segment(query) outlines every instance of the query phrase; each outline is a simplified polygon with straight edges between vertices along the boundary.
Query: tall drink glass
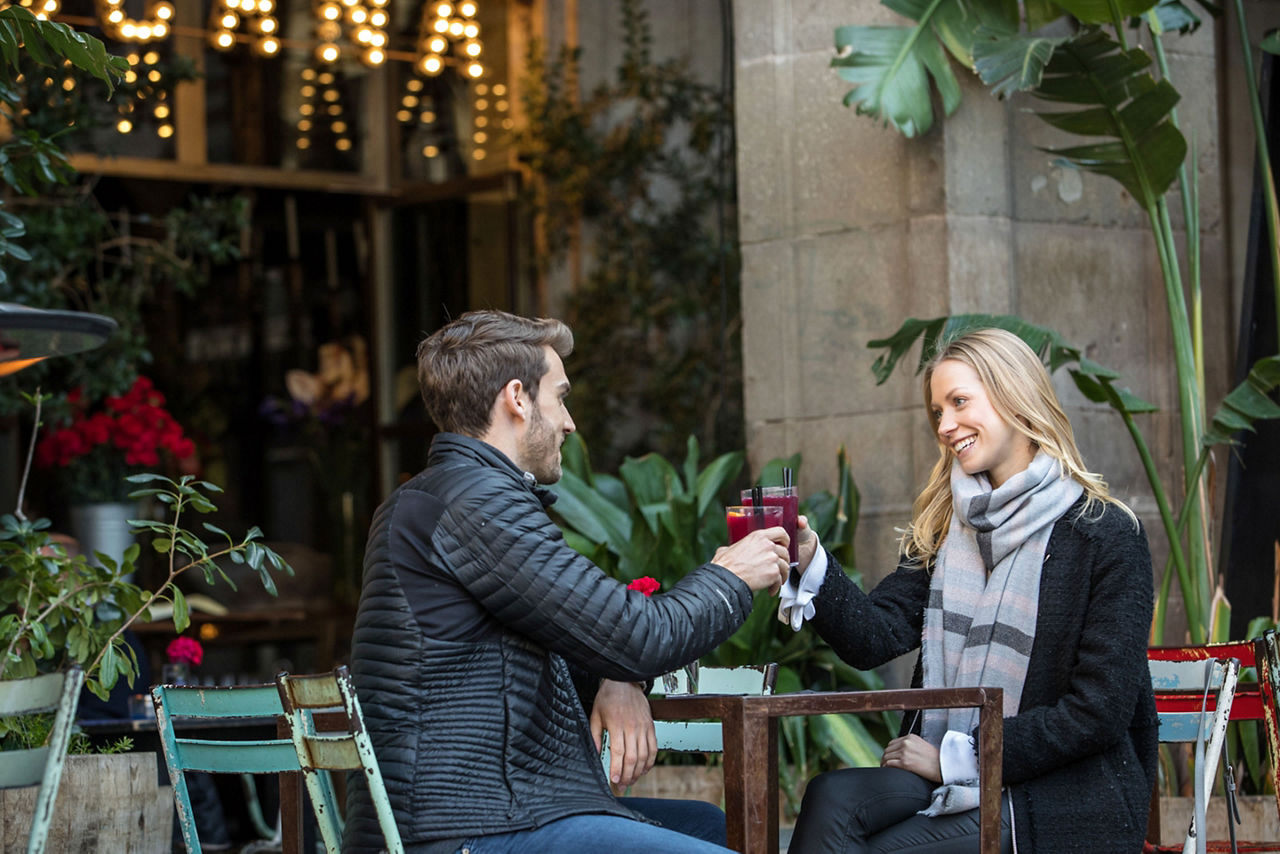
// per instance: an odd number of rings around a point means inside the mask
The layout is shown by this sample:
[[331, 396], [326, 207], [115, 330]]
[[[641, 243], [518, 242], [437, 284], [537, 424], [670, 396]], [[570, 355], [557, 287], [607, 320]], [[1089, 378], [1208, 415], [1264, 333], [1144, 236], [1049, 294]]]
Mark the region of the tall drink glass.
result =
[[783, 525], [783, 508], [767, 506], [757, 509], [751, 506], [726, 506], [726, 521], [728, 525], [730, 544], [736, 543], [752, 531]]
[[[798, 494], [796, 486], [770, 486], [762, 487], [764, 507], [779, 507], [782, 511], [782, 525], [786, 530], [790, 539], [789, 550], [789, 560], [792, 567], [798, 567], [798, 541], [797, 537], [798, 515]], [[752, 503], [752, 489], [744, 489], [741, 493], [742, 504], [749, 507]]]

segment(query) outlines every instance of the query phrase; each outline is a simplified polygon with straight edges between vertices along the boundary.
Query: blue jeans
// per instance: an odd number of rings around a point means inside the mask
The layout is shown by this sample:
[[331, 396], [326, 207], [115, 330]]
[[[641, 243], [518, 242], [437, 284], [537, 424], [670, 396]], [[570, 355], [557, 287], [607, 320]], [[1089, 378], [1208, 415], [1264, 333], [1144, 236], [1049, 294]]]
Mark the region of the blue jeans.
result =
[[572, 816], [552, 822], [537, 829], [477, 837], [467, 840], [458, 850], [458, 854], [535, 854], [539, 852], [584, 851], [606, 851], [610, 854], [650, 854], [657, 851], [666, 854], [724, 854], [726, 835], [725, 815], [719, 808], [706, 802], [640, 798], [619, 798], [622, 804], [664, 825], [660, 827], [617, 816], [595, 814]]

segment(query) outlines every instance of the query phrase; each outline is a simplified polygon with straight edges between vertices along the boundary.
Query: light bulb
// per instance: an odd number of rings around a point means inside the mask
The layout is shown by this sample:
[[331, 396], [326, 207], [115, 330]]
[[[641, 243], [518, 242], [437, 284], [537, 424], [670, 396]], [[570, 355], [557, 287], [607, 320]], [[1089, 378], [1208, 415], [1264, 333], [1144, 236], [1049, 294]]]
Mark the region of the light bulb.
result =
[[465, 45], [464, 50], [467, 55], [473, 57], [478, 57], [482, 51], [482, 47], [480, 43], [472, 40]]
[[151, 65], [157, 64], [159, 60], [159, 55], [157, 51], [152, 50], [144, 54], [142, 58], [144, 64]]
[[298, 139], [296, 145], [301, 150], [307, 150], [310, 146], [310, 140], [305, 137], [301, 137], [303, 138]]
[[436, 157], [439, 153], [438, 147], [434, 145], [426, 145], [422, 151], [424, 157], [431, 158]]
[[374, 47], [366, 51], [364, 55], [364, 60], [367, 65], [372, 66], [376, 66], [380, 65], [384, 62], [386, 57], [384, 52], [380, 48]]
[[370, 38], [369, 40], [371, 45], [378, 48], [384, 47], [387, 41], [387, 37], [385, 33], [376, 30], [371, 32]]
[[238, 9], [240, 5], [240, 0], [224, 0], [225, 5], [227, 9], [234, 10]]
[[438, 33], [444, 33], [448, 31], [449, 27], [448, 21], [444, 19], [437, 19], [433, 25], [433, 29]]
[[124, 78], [125, 82], [129, 84], [135, 83], [137, 79], [137, 74], [131, 69], [125, 73]]
[[[161, 71], [153, 69], [147, 75], [148, 80], [153, 83], [158, 83], [161, 79]], [[139, 93], [138, 97], [143, 97], [141, 93]]]
[[447, 41], [441, 37], [437, 36], [430, 39], [428, 43], [429, 50], [433, 53], [441, 54], [447, 49]]
[[223, 16], [219, 22], [222, 27], [228, 30], [235, 29], [239, 23], [239, 19], [236, 14], [229, 12]]
[[340, 151], [347, 151], [351, 149], [352, 145], [351, 140], [344, 138], [339, 138], [335, 143], [335, 147]]
[[429, 124], [434, 123], [436, 119], [436, 114], [430, 110], [424, 110], [420, 116], [420, 120], [422, 123]]
[[376, 10], [369, 15], [369, 23], [373, 26], [379, 28], [385, 27], [389, 20], [388, 14], [382, 10]]
[[173, 136], [174, 132], [174, 127], [171, 125], [166, 123], [160, 125], [157, 129], [157, 134], [162, 138], [168, 138]]
[[153, 115], [158, 119], [164, 119], [168, 117], [170, 113], [170, 108], [164, 104], [158, 104], [153, 111]]
[[506, 111], [508, 108], [508, 102], [505, 100], [498, 100], [495, 105], [495, 109], [500, 112]]
[[500, 97], [506, 93], [506, 86], [500, 83], [498, 83], [493, 86], [493, 95]]
[[420, 63], [420, 67], [423, 72], [428, 75], [436, 75], [442, 70], [442, 60], [437, 56], [432, 55], [424, 58]]
[[271, 14], [274, 8], [274, 4], [272, 0], [259, 0], [258, 9], [261, 14]]
[[135, 31], [135, 37], [141, 41], [147, 41], [151, 39], [152, 35], [152, 30], [150, 26], [145, 24], [136, 26]]
[[280, 41], [274, 37], [268, 37], [261, 40], [258, 44], [258, 48], [264, 55], [271, 56], [277, 54], [280, 48]]
[[475, 102], [474, 101], [474, 106], [477, 111], [482, 111], [488, 109], [489, 103], [488, 99], [482, 98], [477, 98]]
[[340, 104], [333, 103], [329, 105], [326, 110], [326, 113], [333, 118], [342, 114], [342, 108]]
[[299, 107], [299, 113], [303, 116], [310, 116], [314, 114], [315, 110], [314, 106], [310, 104], [304, 104]]
[[127, 134], [131, 132], [133, 128], [132, 122], [130, 120], [121, 118], [118, 122], [116, 126], [117, 131], [122, 134]]
[[271, 17], [264, 17], [259, 20], [259, 30], [264, 34], [270, 34], [274, 32], [277, 26], [277, 23], [275, 19]]
[[482, 96], [488, 93], [488, 88], [487, 84], [481, 83], [477, 83], [474, 87], [474, 91], [477, 96]]
[[473, 158], [478, 161], [485, 159], [486, 153], [484, 149], [476, 149], [473, 153]]
[[315, 94], [315, 87], [311, 85], [303, 85], [300, 89], [300, 94], [305, 98], [312, 98]]
[[402, 103], [404, 107], [411, 108], [418, 106], [419, 102], [419, 97], [412, 95], [407, 95], [402, 98]]
[[304, 133], [310, 131], [313, 123], [308, 119], [302, 119], [298, 121], [297, 126], [298, 130]]
[[320, 14], [323, 19], [331, 21], [337, 20], [342, 14], [341, 9], [337, 4], [327, 3], [320, 7]]
[[435, 10], [438, 17], [447, 19], [453, 14], [452, 6], [448, 3], [442, 2], [437, 5]]
[[67, 77], [63, 80], [62, 85], [63, 90], [69, 92], [74, 90], [76, 84], [74, 78]]
[[351, 22], [358, 25], [366, 22], [368, 18], [368, 13], [363, 7], [357, 6], [350, 9], [348, 16]]
[[325, 101], [331, 103], [336, 102], [341, 97], [337, 89], [326, 89], [322, 96]]
[[404, 123], [411, 121], [412, 117], [412, 113], [404, 108], [396, 112], [396, 117], [399, 122]]
[[124, 18], [124, 13], [118, 9], [114, 9], [108, 14], [107, 19], [110, 24], [119, 24]]
[[470, 77], [475, 78], [479, 78], [484, 72], [483, 66], [477, 62], [473, 62], [467, 66], [467, 72]]
[[168, 33], [168, 25], [162, 22], [154, 25], [152, 29], [153, 36], [157, 39], [164, 39]]
[[327, 43], [320, 46], [318, 50], [318, 55], [321, 60], [328, 63], [334, 62], [339, 58], [340, 52], [339, 48], [335, 44]]
[[170, 3], [162, 2], [155, 7], [154, 16], [160, 20], [165, 21], [173, 20], [174, 12], [174, 8]]
[[229, 32], [224, 31], [216, 35], [216, 46], [224, 50], [231, 48], [234, 43], [234, 36]]
[[463, 32], [463, 25], [459, 22], [456, 21], [449, 24], [448, 29], [449, 34], [455, 38], [462, 36]]
[[317, 82], [321, 85], [327, 86], [332, 84], [334, 81], [334, 77], [333, 73], [329, 71], [325, 71], [319, 75]]
[[331, 130], [336, 134], [341, 134], [346, 132], [347, 128], [347, 124], [343, 121], [339, 120], [340, 121], [334, 121], [331, 126]]
[[316, 79], [316, 71], [312, 68], [303, 68], [301, 75], [302, 79], [309, 81], [312, 81]]
[[134, 25], [130, 22], [125, 22], [120, 28], [120, 33], [123, 38], [128, 39], [132, 39], [135, 37], [136, 29]]
[[411, 92], [418, 92], [422, 90], [423, 86], [423, 82], [415, 77], [410, 79], [407, 81], [406, 88]]
[[488, 118], [482, 115], [475, 117], [474, 123], [477, 128], [482, 128], [487, 127], [488, 123]]
[[463, 28], [463, 34], [468, 38], [475, 39], [479, 34], [479, 26], [473, 23], [468, 23]]
[[474, 16], [477, 11], [476, 4], [472, 2], [463, 2], [459, 7], [459, 11], [462, 16], [470, 18]]

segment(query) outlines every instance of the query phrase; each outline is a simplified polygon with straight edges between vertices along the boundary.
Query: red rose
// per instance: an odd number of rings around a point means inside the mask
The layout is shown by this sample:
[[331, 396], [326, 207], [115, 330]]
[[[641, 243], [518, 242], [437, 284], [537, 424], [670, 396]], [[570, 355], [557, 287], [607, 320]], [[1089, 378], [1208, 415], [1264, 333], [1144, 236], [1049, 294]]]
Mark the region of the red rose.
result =
[[195, 639], [183, 636], [179, 636], [169, 643], [166, 649], [166, 656], [171, 663], [187, 663], [193, 666], [199, 666], [203, 658], [203, 650], [201, 644]]
[[658, 581], [651, 577], [646, 576], [634, 580], [627, 585], [627, 589], [639, 591], [647, 597], [658, 591], [661, 585]]

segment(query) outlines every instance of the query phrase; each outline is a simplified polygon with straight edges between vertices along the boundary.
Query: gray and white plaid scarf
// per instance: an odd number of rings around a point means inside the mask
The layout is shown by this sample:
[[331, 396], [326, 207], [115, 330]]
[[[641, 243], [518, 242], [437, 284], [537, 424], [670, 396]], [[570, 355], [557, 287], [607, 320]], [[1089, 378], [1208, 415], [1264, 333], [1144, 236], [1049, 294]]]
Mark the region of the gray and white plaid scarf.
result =
[[[1039, 451], [1027, 468], [993, 490], [986, 474], [966, 475], [957, 459], [951, 469], [953, 512], [948, 533], [938, 555], [924, 617], [922, 649], [923, 687], [997, 687], [1003, 689], [1003, 713], [1006, 718], [1017, 714], [1036, 628], [1041, 568], [1052, 527], [1082, 495], [1082, 485], [1063, 474], [1060, 462]], [[921, 736], [938, 748], [947, 730], [971, 734], [978, 720], [978, 709], [925, 710]], [[960, 813], [978, 806], [977, 780], [939, 786], [925, 815]]]

